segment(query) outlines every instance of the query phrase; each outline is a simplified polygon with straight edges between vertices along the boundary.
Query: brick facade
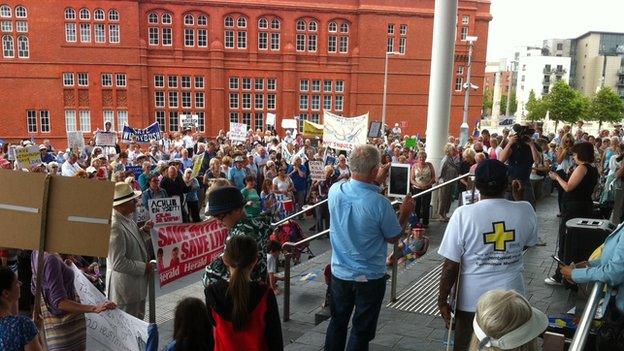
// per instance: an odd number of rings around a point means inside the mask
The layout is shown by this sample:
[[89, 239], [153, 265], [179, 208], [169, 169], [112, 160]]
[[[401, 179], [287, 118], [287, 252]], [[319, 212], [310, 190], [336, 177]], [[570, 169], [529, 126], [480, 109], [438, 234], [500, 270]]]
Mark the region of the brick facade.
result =
[[[157, 119], [165, 131], [175, 130], [181, 113], [197, 113], [202, 119], [201, 126], [209, 136], [228, 127], [230, 120], [249, 123], [255, 128], [264, 128], [267, 113], [274, 112], [280, 119], [298, 116], [322, 123], [322, 108], [347, 116], [370, 112], [370, 120], [381, 120], [385, 50], [403, 53], [389, 57], [387, 112], [388, 124], [400, 123], [409, 134], [425, 133], [434, 0], [328, 0], [321, 3], [310, 1], [249, 1], [185, 0], [120, 1], [0, 0], [0, 20], [3, 48], [0, 63], [0, 138], [11, 140], [21, 138], [51, 139], [53, 143], [63, 147], [67, 129], [75, 128], [89, 133], [103, 127], [104, 120], [113, 120], [116, 130], [125, 122], [134, 127], [145, 127]], [[479, 36], [473, 55], [473, 79], [478, 81], [484, 78], [488, 25], [491, 18], [488, 0], [460, 0], [457, 36], [454, 87], [461, 83], [468, 47], [459, 40], [462, 33]], [[453, 90], [450, 131], [457, 135], [462, 115], [463, 93]], [[482, 89], [470, 98], [471, 126], [481, 113]]]

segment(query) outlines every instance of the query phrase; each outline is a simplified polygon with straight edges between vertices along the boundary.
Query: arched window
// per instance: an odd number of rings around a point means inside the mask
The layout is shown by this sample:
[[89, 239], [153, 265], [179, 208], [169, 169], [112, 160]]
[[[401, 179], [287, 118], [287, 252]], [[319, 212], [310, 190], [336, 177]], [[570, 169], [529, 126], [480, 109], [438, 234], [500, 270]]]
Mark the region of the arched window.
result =
[[[334, 20], [329, 23], [328, 28], [327, 52], [330, 53], [342, 53], [340, 54], [348, 53], [349, 39], [348, 33], [349, 31], [349, 25], [346, 21], [338, 20]], [[337, 33], [339, 28], [340, 34]]]
[[274, 18], [271, 22], [271, 29], [278, 30], [280, 29], [280, 20], [276, 18]]
[[[247, 18], [241, 15], [229, 15], [224, 18], [224, 24], [226, 28], [224, 32], [224, 47], [227, 49], [247, 49], [247, 31], [244, 29], [247, 28]], [[234, 26], [235, 22], [237, 27], [235, 30]]]
[[72, 8], [66, 8], [64, 13], [66, 21], [67, 20], [74, 20], [76, 17], [76, 13], [74, 9]]
[[240, 28], [246, 28], [247, 26], [247, 21], [245, 17], [239, 17], [237, 21], [237, 27]]
[[14, 49], [14, 44], [13, 37], [8, 35], [6, 35], [2, 37], [3, 54], [3, 57], [7, 58], [11, 58], [15, 56]]
[[12, 8], [7, 5], [4, 5], [0, 6], [0, 17], [6, 18], [11, 17], [12, 17], [12, 13], [11, 9]]
[[113, 9], [110, 9], [108, 13], [108, 17], [109, 21], [119, 21], [119, 13], [117, 10]]
[[228, 16], [224, 18], [224, 26], [227, 27], [233, 27], [234, 25], [234, 21], [232, 17]]
[[328, 31], [331, 32], [336, 32], [337, 30], [337, 26], [336, 22], [333, 22], [333, 21], [328, 24]]
[[305, 31], [306, 27], [306, 25], [305, 21], [301, 20], [300, 20], [296, 22], [296, 30], [299, 31]]
[[27, 16], [27, 11], [25, 7], [23, 6], [17, 6], [15, 9], [15, 14], [17, 18], [26, 18]]
[[199, 15], [197, 20], [197, 24], [200, 26], [206, 26], [208, 22], [207, 16], [203, 15]]
[[298, 33], [296, 35], [296, 51], [301, 52], [316, 52], [318, 44], [318, 37], [317, 33], [318, 27], [318, 22], [313, 19], [301, 19], [296, 21], [296, 29]]
[[260, 18], [258, 22], [258, 28], [261, 29], [267, 29], [268, 27], [268, 22], [266, 18]]
[[169, 13], [164, 13], [162, 16], [162, 23], [165, 24], [172, 24], [172, 15]]
[[309, 22], [308, 26], [308, 30], [313, 32], [317, 31], [317, 29], [318, 25], [316, 21], [313, 20]]
[[343, 33], [348, 33], [349, 31], [349, 27], [348, 23], [342, 23], [340, 27], [340, 32]]
[[184, 24], [187, 25], [194, 25], [194, 18], [192, 14], [188, 14], [184, 16]]
[[105, 20], [105, 15], [103, 10], [101, 9], [96, 9], [94, 12], [94, 20], [102, 21]]
[[263, 17], [259, 19], [258, 24], [258, 50], [268, 50], [269, 48], [273, 51], [278, 51], [280, 48], [280, 20], [277, 18], [273, 18], [272, 19], [270, 15], [269, 18]]
[[152, 12], [148, 14], [148, 23], [151, 24], [158, 24], [158, 15], [156, 13]]
[[28, 58], [29, 56], [29, 45], [28, 38], [25, 36], [19, 36], [18, 39], [18, 56], [21, 58]]
[[88, 9], [84, 8], [80, 10], [79, 15], [79, 19], [82, 20], [89, 20], [90, 18], [90, 13]]

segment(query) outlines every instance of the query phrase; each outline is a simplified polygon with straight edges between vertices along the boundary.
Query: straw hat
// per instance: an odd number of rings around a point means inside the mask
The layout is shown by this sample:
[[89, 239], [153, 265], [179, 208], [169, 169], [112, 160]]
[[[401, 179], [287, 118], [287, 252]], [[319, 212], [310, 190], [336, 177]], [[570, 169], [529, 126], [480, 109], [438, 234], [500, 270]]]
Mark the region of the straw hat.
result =
[[113, 207], [117, 206], [139, 197], [143, 192], [134, 190], [130, 185], [124, 182], [116, 182], [114, 192]]

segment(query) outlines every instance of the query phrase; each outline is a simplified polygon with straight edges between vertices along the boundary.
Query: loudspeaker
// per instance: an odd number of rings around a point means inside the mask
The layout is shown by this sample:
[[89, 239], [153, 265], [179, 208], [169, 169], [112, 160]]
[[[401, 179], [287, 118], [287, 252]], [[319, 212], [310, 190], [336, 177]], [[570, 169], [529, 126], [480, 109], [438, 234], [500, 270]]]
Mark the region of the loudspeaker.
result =
[[565, 262], [577, 262], [586, 261], [596, 248], [603, 244], [606, 238], [616, 227], [609, 221], [604, 219], [574, 218], [566, 221], [566, 237], [564, 251]]

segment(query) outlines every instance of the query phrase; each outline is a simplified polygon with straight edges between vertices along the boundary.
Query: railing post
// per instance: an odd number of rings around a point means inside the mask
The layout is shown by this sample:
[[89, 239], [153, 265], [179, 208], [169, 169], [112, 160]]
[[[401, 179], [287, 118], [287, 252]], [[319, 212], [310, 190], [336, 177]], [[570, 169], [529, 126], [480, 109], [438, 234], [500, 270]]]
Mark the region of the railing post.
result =
[[290, 320], [289, 313], [290, 315], [290, 282], [291, 258], [292, 254], [288, 251], [285, 255], [284, 268], [284, 280], [283, 313], [283, 321], [285, 322]]
[[602, 297], [603, 291], [605, 284], [601, 282], [595, 282], [588, 299], [582, 315], [568, 351], [580, 351], [584, 349], [590, 329], [593, 320], [597, 309], [599, 305], [600, 298]]
[[391, 302], [396, 302], [397, 298], [397, 294], [398, 266], [398, 257], [399, 253], [398, 246], [399, 241], [397, 240], [398, 241], [394, 243], [393, 248], [393, 255], [394, 261], [392, 266], [391, 287], [391, 299], [390, 297]]
[[155, 260], [149, 261], [153, 266], [149, 273], [149, 324], [156, 324], [155, 299], [155, 283], [154, 281], [158, 274], [156, 262]]

